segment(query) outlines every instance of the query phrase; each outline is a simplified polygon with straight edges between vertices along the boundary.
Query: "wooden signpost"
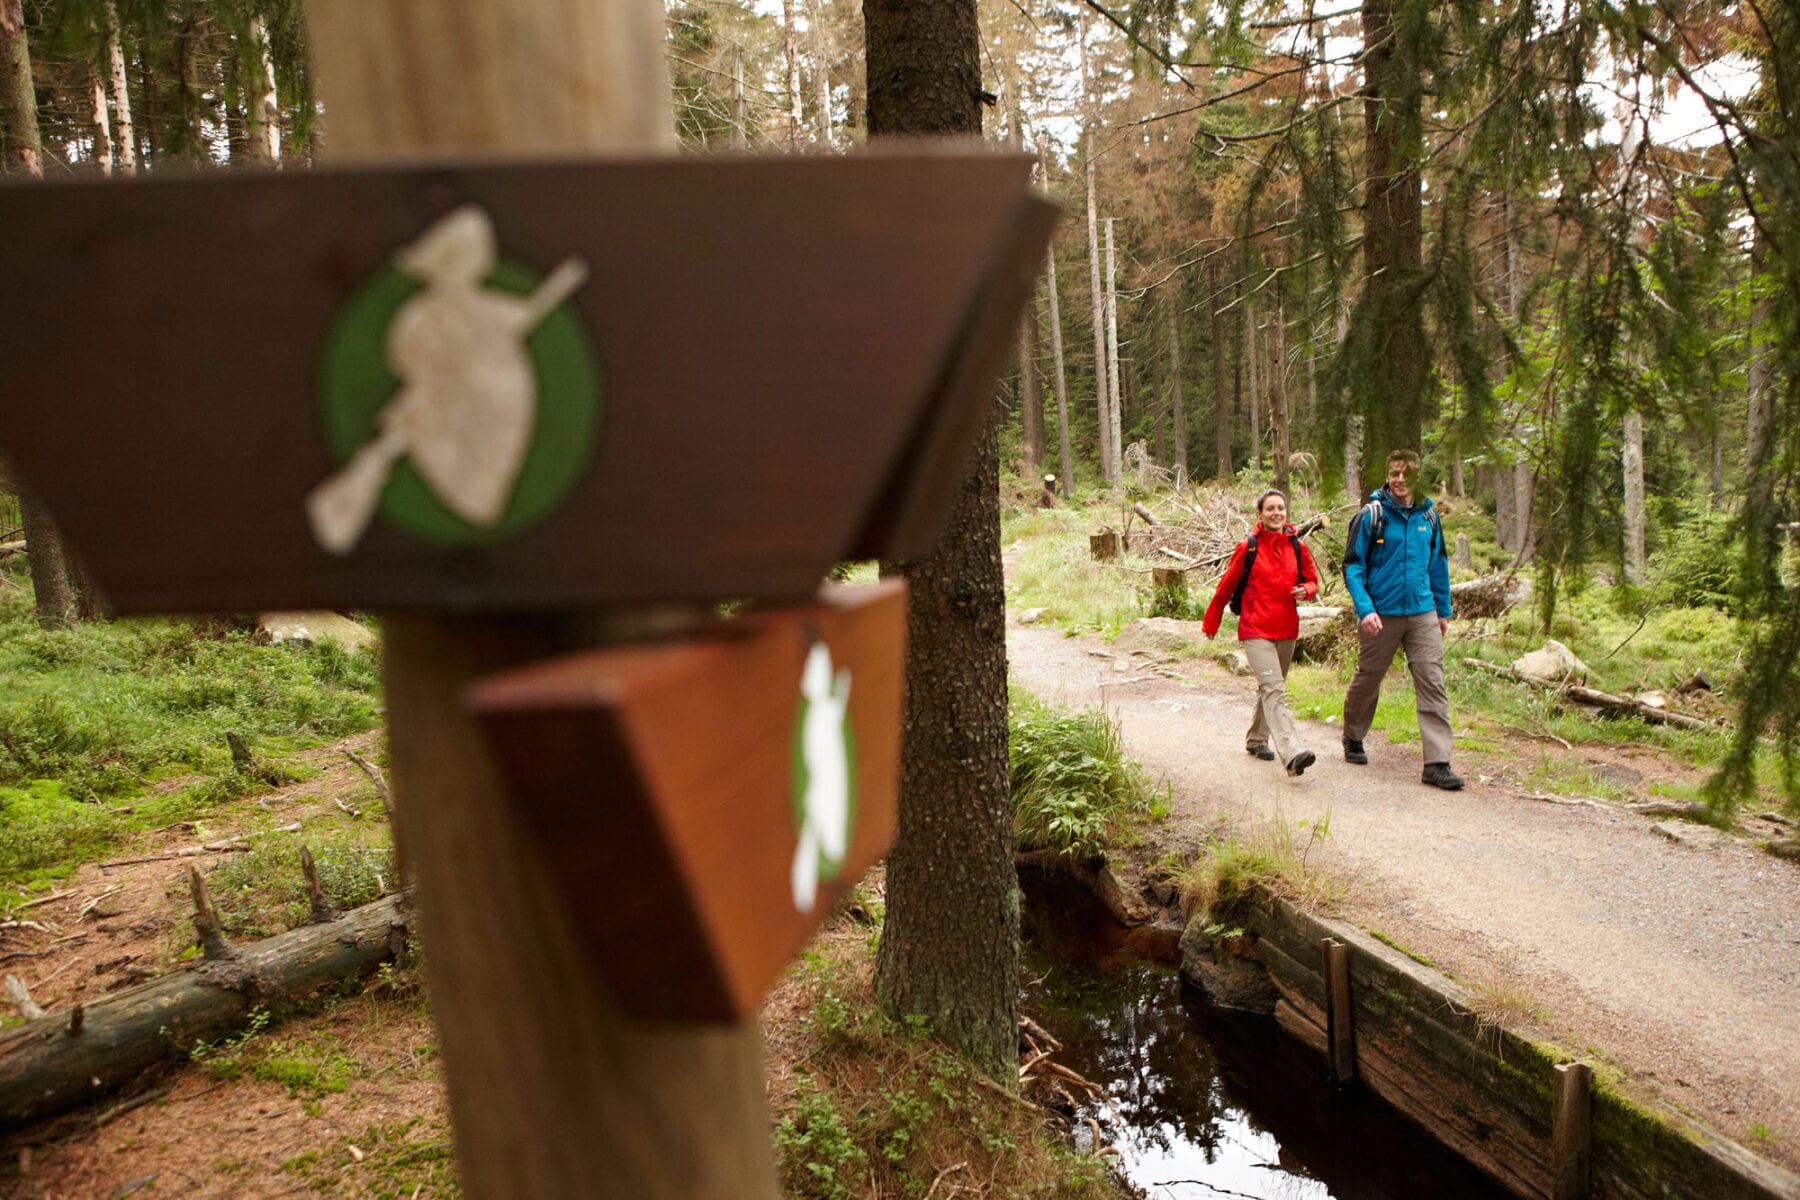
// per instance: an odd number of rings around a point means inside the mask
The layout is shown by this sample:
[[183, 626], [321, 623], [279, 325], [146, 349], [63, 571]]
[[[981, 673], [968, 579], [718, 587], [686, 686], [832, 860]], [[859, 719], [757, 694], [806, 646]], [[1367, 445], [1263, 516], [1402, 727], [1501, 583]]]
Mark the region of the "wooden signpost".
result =
[[[264, 176], [212, 175], [0, 188], [0, 323], [34, 348], [0, 364], [5, 448], [120, 612], [368, 607], [383, 611], [391, 763], [401, 852], [415, 871], [465, 1192], [476, 1197], [773, 1197], [755, 1004], [817, 920], [885, 847], [893, 829], [904, 647], [903, 590], [817, 594], [819, 579], [840, 559], [924, 555], [951, 501], [1054, 216], [1028, 189], [1030, 159], [945, 146], [807, 160], [643, 158], [666, 142], [658, 5], [402, 0], [376, 7], [326, 0], [308, 6], [335, 168]], [[492, 158], [518, 136], [541, 157], [527, 163]], [[728, 623], [709, 615], [722, 599], [758, 602]], [[428, 149], [455, 159], [379, 166]]]

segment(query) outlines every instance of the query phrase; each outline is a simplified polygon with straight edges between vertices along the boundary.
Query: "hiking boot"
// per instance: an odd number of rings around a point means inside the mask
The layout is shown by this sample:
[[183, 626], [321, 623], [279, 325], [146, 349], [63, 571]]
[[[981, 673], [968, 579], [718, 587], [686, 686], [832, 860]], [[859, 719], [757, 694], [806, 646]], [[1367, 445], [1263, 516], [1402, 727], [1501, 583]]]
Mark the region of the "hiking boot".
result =
[[1446, 790], [1458, 790], [1464, 787], [1464, 780], [1452, 772], [1448, 763], [1426, 763], [1422, 776], [1422, 783]]
[[1346, 762], [1357, 765], [1367, 765], [1369, 760], [1362, 741], [1345, 738], [1343, 742], [1344, 757]]
[[1297, 777], [1303, 775], [1305, 769], [1316, 762], [1316, 757], [1312, 751], [1304, 750], [1294, 756], [1286, 765], [1286, 771], [1288, 775]]
[[1247, 752], [1260, 760], [1267, 761], [1273, 761], [1277, 757], [1274, 751], [1265, 745], [1263, 746], [1247, 747]]

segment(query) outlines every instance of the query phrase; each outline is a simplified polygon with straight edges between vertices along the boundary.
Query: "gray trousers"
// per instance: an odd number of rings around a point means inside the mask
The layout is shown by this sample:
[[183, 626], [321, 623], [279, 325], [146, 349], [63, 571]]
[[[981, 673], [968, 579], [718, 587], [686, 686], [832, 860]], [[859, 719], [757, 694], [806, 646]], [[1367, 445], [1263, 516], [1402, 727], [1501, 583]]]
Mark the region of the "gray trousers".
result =
[[1363, 741], [1375, 716], [1381, 685], [1397, 649], [1404, 646], [1415, 689], [1417, 712], [1426, 763], [1449, 762], [1453, 743], [1443, 671], [1443, 638], [1434, 612], [1412, 616], [1382, 617], [1382, 631], [1372, 636], [1358, 628], [1359, 648], [1357, 666], [1344, 703], [1344, 739], [1352, 741]]
[[1292, 760], [1304, 748], [1286, 700], [1285, 683], [1295, 644], [1295, 640], [1244, 639], [1240, 645], [1257, 679], [1259, 692], [1252, 723], [1246, 735], [1247, 749], [1270, 746], [1284, 764]]

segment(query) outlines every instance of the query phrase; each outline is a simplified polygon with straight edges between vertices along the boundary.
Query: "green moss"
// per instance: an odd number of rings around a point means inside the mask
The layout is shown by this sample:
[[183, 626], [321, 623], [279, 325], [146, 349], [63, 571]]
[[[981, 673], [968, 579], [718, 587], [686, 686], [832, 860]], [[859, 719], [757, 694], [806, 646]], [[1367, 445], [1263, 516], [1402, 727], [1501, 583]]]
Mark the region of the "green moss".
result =
[[1424, 966], [1435, 969], [1436, 964], [1431, 960], [1407, 945], [1392, 937], [1378, 930], [1369, 929], [1369, 935], [1399, 952], [1416, 962]]

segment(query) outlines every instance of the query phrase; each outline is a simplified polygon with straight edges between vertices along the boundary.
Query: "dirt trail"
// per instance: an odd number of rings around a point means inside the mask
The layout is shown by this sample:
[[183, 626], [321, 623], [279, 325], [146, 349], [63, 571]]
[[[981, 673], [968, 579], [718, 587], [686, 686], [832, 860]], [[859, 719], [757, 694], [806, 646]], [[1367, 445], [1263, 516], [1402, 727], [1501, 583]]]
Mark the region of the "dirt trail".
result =
[[[1705, 850], [1669, 841], [1640, 814], [1609, 806], [1548, 804], [1479, 778], [1484, 763], [1462, 754], [1455, 765], [1470, 784], [1457, 794], [1422, 786], [1420, 746], [1370, 737], [1368, 767], [1343, 763], [1337, 725], [1302, 721], [1303, 737], [1320, 761], [1299, 780], [1245, 753], [1243, 739], [1256, 686], [1201, 660], [1169, 664], [1180, 680], [1155, 672], [1149, 659], [1111, 652], [1097, 637], [1067, 638], [1055, 627], [1013, 625], [1007, 642], [1011, 679], [1036, 694], [1074, 708], [1102, 704], [1119, 720], [1128, 752], [1174, 786], [1173, 829], [1218, 819], [1276, 815], [1289, 825], [1330, 813], [1329, 837], [1323, 848], [1331, 871], [1356, 881], [1342, 916], [1394, 939], [1475, 988], [1517, 997], [1537, 1012], [1532, 1021], [1565, 1044], [1599, 1054], [1672, 1103], [1790, 1169], [1800, 1168], [1800, 868], [1742, 842]], [[1635, 762], [1651, 782], [1660, 764], [1648, 756]]]

